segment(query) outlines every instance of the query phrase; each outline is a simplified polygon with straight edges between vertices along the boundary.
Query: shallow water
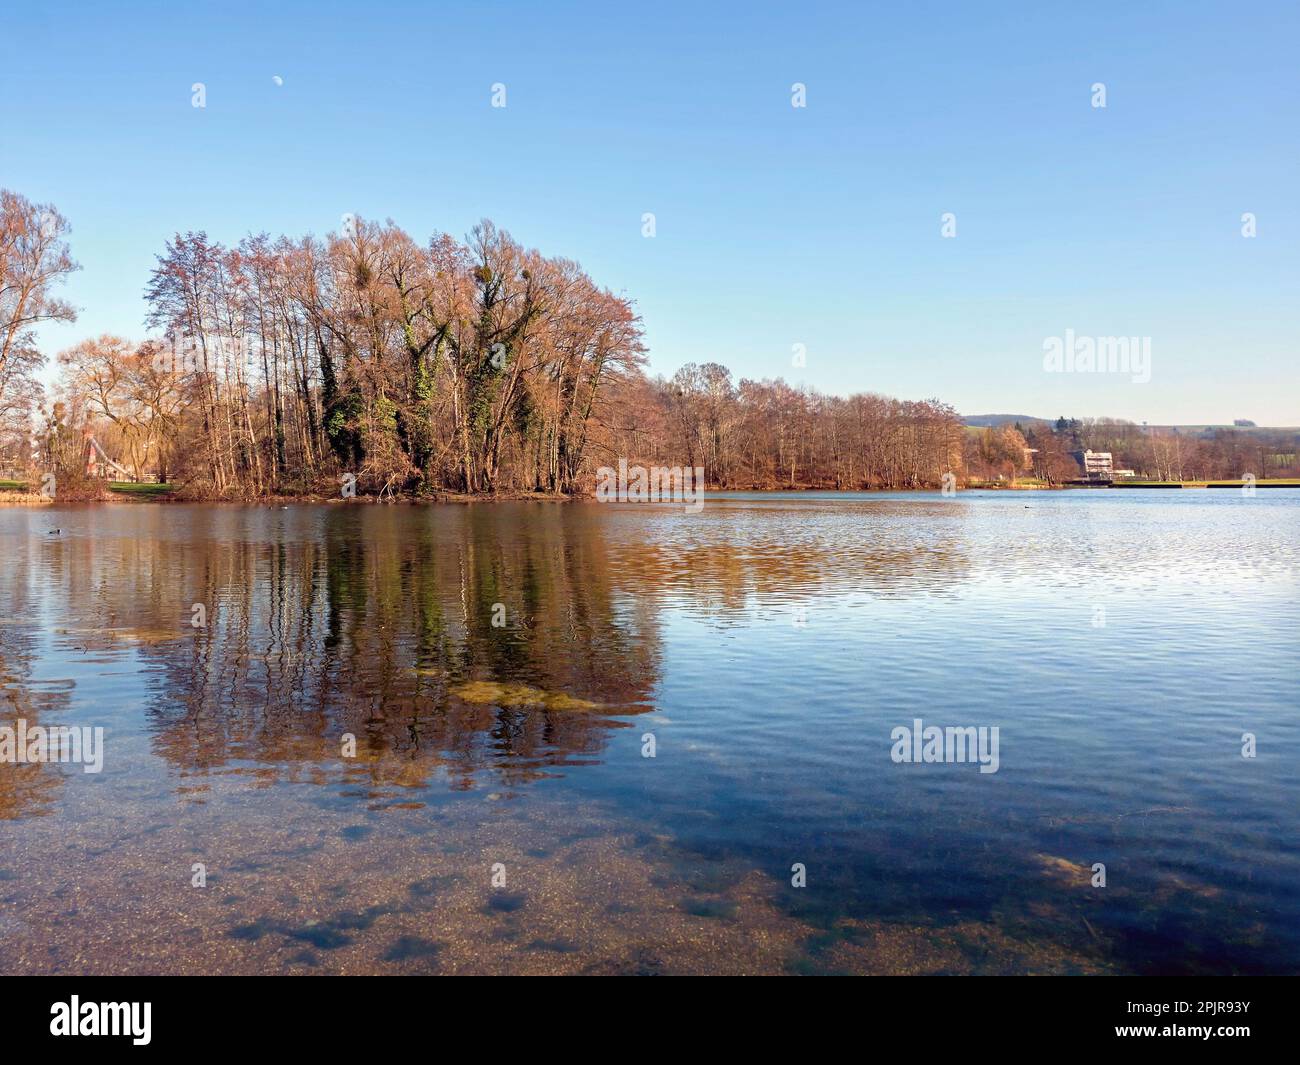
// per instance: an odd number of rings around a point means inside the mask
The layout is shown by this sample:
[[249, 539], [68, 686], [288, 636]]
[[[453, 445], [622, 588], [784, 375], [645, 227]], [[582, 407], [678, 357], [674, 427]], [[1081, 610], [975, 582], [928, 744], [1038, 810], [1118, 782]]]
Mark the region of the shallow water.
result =
[[[101, 774], [73, 765], [0, 765], [0, 972], [1300, 972], [1300, 604], [1300, 491], [1122, 491], [937, 495], [710, 495], [699, 514], [674, 505], [513, 503], [433, 506], [62, 506], [0, 509], [0, 724], [103, 726], [107, 746]], [[919, 718], [930, 725], [999, 727], [998, 772], [970, 764], [895, 764], [890, 730]], [[1257, 736], [1256, 758], [1241, 756], [1245, 732]], [[1105, 863], [1106, 887], [1092, 887], [1093, 863]]]

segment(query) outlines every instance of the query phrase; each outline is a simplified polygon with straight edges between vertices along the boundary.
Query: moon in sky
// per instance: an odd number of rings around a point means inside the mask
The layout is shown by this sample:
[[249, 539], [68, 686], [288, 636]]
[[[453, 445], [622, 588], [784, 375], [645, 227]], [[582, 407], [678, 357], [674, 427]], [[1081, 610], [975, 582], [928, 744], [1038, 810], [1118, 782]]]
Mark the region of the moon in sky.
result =
[[276, 86], [283, 86], [283, 78], [278, 75], [273, 76], [273, 81]]

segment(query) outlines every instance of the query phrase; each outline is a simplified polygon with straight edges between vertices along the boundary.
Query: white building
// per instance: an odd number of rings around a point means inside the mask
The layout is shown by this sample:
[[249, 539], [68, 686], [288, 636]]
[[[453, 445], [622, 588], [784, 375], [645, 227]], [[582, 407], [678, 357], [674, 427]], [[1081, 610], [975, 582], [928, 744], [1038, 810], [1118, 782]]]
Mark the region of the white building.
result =
[[1091, 449], [1072, 453], [1079, 465], [1083, 479], [1094, 481], [1108, 481], [1114, 479], [1113, 460], [1111, 452], [1093, 452]]

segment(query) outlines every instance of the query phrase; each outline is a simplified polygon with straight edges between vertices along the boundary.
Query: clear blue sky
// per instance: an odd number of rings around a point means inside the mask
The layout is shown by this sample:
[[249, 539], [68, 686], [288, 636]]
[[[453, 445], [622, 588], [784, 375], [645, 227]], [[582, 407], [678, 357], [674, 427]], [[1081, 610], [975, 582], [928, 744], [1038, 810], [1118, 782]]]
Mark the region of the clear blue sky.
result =
[[[1109, 415], [1161, 423], [1253, 419], [1262, 424], [1300, 424], [1297, 349], [1300, 332], [1300, 149], [1300, 4], [1286, 3], [1114, 3], [444, 4], [40, 3], [12, 0], [0, 21], [0, 185], [57, 205], [72, 221], [74, 255], [84, 265], [66, 293], [83, 310], [78, 325], [44, 332], [48, 353], [102, 330], [143, 337], [143, 288], [155, 255], [174, 231], [194, 229], [231, 243], [250, 231], [326, 234], [346, 212], [394, 220], [421, 239], [438, 229], [460, 236], [485, 215], [545, 253], [577, 258], [599, 282], [634, 298], [644, 319], [655, 373], [714, 359], [749, 377], [784, 377], [831, 391], [875, 390], [907, 398], [942, 397], [964, 413]], [[1043, 340], [1065, 333], [1152, 337], [1151, 383], [1120, 376], [1043, 373]], [[807, 108], [790, 107], [792, 83], [807, 84]], [[1242, 213], [1257, 215], [1259, 237], [1240, 236]], [[492, 83], [507, 85], [507, 108], [490, 107]], [[957, 238], [940, 237], [942, 213], [957, 215]], [[206, 84], [207, 108], [191, 107], [192, 83]], [[1091, 107], [1092, 83], [1106, 84], [1107, 108]], [[641, 237], [642, 212], [656, 214], [657, 236]], [[807, 368], [791, 367], [793, 344], [807, 345]]]

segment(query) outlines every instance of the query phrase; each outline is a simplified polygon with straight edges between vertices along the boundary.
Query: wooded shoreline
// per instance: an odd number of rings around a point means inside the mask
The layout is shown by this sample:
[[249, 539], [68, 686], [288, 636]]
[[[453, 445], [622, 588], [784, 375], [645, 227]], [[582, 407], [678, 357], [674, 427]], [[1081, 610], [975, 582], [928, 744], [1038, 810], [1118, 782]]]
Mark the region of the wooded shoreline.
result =
[[[513, 502], [563, 503], [598, 502], [594, 493], [568, 493], [505, 491], [492, 494], [441, 492], [419, 495], [361, 495], [349, 498], [319, 494], [268, 496], [245, 499], [213, 499], [168, 492], [137, 493], [112, 491], [105, 497], [60, 499], [39, 493], [0, 488], [0, 506], [45, 506], [56, 502], [119, 505], [170, 504], [253, 506], [273, 507], [295, 505], [380, 505], [487, 504]], [[1122, 489], [1127, 490], [1166, 490], [1175, 489], [1238, 490], [1249, 486], [1257, 488], [1300, 488], [1300, 479], [1277, 479], [1252, 482], [1235, 481], [1207, 482], [1203, 481], [1093, 484], [1015, 484], [963, 486], [955, 490], [959, 494], [985, 491], [1014, 492]], [[819, 496], [890, 494], [935, 494], [936, 489], [930, 487], [834, 489], [816, 487], [770, 488], [709, 487], [701, 490], [703, 495], [740, 494]], [[656, 502], [667, 505], [677, 501], [661, 500]]]
[[237, 501], [331, 497], [342, 479], [360, 496], [421, 499], [516, 498], [585, 494], [601, 467], [613, 462], [702, 471], [701, 488], [755, 491], [935, 490], [951, 483], [1016, 488], [1026, 476], [1058, 488], [1078, 477], [1080, 451], [1114, 454], [1114, 466], [1160, 482], [1300, 473], [1295, 432], [1223, 429], [1191, 436], [1108, 419], [1066, 419], [968, 427], [953, 406], [938, 399], [904, 400], [870, 392], [836, 396], [782, 378], [738, 379], [721, 363], [685, 363], [671, 377], [649, 376], [642, 324], [632, 299], [599, 286], [575, 261], [529, 250], [485, 218], [463, 241], [437, 231], [422, 243], [390, 221], [380, 224], [348, 214], [340, 231], [321, 238], [250, 234], [232, 246], [191, 231], [167, 241], [143, 287], [151, 335], [140, 341], [109, 335], [88, 338], [57, 354], [58, 379], [48, 390], [37, 373], [49, 360], [36, 341], [39, 322], [75, 322], [76, 311], [51, 293], [74, 270], [66, 221], [54, 207], [0, 189], [0, 231], [6, 236], [1, 289], [19, 294], [13, 315], [0, 318], [0, 468], [12, 477], [56, 480], [60, 499], [102, 497], [102, 479], [183, 484], [185, 498]]

